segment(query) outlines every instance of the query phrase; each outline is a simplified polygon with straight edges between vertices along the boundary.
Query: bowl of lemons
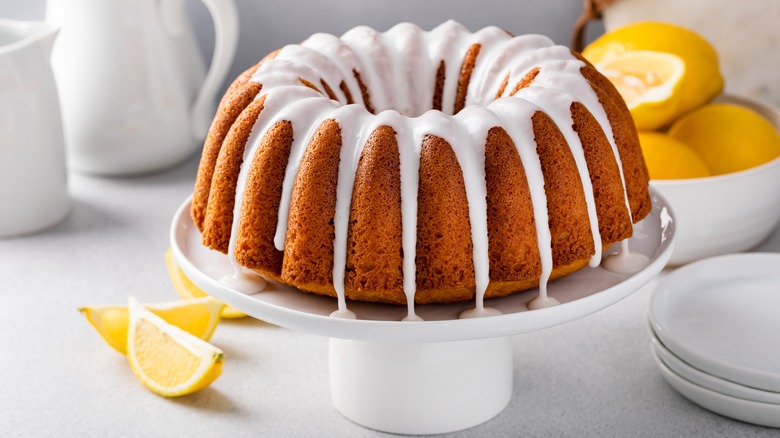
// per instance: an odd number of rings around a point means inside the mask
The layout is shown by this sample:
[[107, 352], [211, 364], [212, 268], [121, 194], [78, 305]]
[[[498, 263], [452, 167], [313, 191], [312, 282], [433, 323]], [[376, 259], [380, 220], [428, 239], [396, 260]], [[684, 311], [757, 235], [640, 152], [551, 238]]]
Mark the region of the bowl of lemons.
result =
[[724, 83], [715, 49], [698, 34], [676, 25], [654, 22], [639, 22], [613, 30], [595, 41], [583, 51], [583, 55], [610, 79], [623, 96], [635, 122], [650, 178], [650, 184], [668, 200], [677, 217], [678, 237], [670, 265], [679, 265], [710, 256], [744, 251], [755, 247], [768, 237], [780, 222], [780, 110], [767, 102], [722, 93]]

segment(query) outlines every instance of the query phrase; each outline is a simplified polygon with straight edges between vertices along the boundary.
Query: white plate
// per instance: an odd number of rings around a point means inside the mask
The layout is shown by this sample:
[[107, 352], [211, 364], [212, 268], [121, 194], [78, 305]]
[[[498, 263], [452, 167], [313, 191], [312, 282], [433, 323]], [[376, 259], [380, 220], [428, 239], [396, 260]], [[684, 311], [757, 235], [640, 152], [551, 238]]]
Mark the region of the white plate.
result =
[[780, 427], [780, 405], [756, 402], [728, 396], [697, 385], [683, 378], [669, 369], [657, 355], [653, 354], [656, 363], [662, 375], [669, 384], [681, 394], [693, 402], [704, 408], [721, 415], [749, 423], [771, 427]]
[[652, 347], [655, 354], [674, 372], [692, 383], [725, 395], [752, 401], [780, 405], [780, 393], [759, 390], [745, 386], [707, 374], [691, 366], [666, 349], [658, 338], [652, 335]]
[[692, 366], [712, 375], [747, 386], [767, 391], [780, 392], [780, 254], [753, 253], [722, 256], [700, 261], [676, 270], [659, 283], [651, 299], [649, 317], [655, 334], [671, 352]]
[[[650, 260], [649, 266], [634, 274], [615, 274], [600, 268], [587, 268], [549, 284], [549, 294], [562, 304], [554, 307], [528, 311], [526, 304], [539, 293], [536, 289], [506, 297], [486, 300], [486, 305], [502, 312], [499, 316], [468, 319], [457, 319], [461, 311], [473, 307], [473, 303], [418, 305], [415, 309], [425, 322], [400, 322], [406, 314], [406, 307], [371, 303], [348, 302], [348, 306], [359, 318], [352, 320], [328, 317], [337, 307], [337, 299], [300, 292], [290, 287], [271, 282], [264, 292], [248, 295], [225, 286], [218, 279], [233, 272], [226, 255], [202, 247], [200, 234], [189, 217], [191, 199], [185, 200], [173, 219], [171, 231], [171, 244], [176, 261], [191, 280], [209, 294], [254, 317], [288, 328], [330, 337], [379, 342], [442, 342], [508, 336], [547, 328], [580, 318], [620, 301], [641, 287], [660, 272], [671, 255], [675, 232], [674, 220], [667, 204], [660, 195], [651, 191], [653, 210], [635, 229], [634, 237], [630, 239], [630, 251], [645, 254]], [[604, 253], [615, 253], [618, 244]]]

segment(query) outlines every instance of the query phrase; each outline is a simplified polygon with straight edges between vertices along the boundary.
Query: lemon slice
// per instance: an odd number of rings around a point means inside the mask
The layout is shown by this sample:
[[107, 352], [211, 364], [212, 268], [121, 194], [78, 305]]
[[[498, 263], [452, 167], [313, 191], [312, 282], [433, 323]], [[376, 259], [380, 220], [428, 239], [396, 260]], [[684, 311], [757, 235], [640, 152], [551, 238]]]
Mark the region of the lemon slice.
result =
[[624, 99], [635, 120], [638, 129], [650, 129], [667, 124], [677, 115], [681, 100], [680, 86], [685, 73], [685, 64], [681, 58], [675, 55], [653, 51], [642, 50], [622, 53], [596, 66], [616, 87]]
[[[166, 251], [165, 258], [167, 269], [175, 289], [180, 297], [184, 299], [190, 299], [208, 296], [205, 292], [194, 284], [183, 272], [176, 262], [171, 247]], [[222, 317], [226, 319], [235, 319], [245, 317], [247, 315], [226, 304], [222, 311]]]
[[697, 178], [711, 176], [711, 172], [700, 156], [687, 145], [664, 134], [655, 132], [638, 132], [640, 144], [651, 179], [656, 180]]
[[132, 296], [129, 301], [129, 323], [127, 347], [127, 358], [133, 372], [146, 387], [158, 394], [168, 397], [182, 396], [194, 392], [207, 386], [220, 376], [224, 361], [223, 352], [209, 343], [182, 330], [168, 323], [139, 304]]
[[[191, 334], [207, 341], [211, 338], [221, 318], [221, 312], [225, 305], [217, 300], [210, 297], [204, 297], [200, 299], [143, 305], [148, 309], [168, 322], [186, 331]], [[127, 306], [87, 306], [79, 309], [107, 343], [122, 354], [126, 354], [126, 349], [129, 319]]]
[[668, 131], [669, 136], [687, 144], [700, 155], [712, 172], [717, 175], [745, 170], [767, 162], [780, 156], [780, 135], [773, 125], [756, 112], [739, 105], [724, 103], [708, 104], [687, 114], [675, 122]]

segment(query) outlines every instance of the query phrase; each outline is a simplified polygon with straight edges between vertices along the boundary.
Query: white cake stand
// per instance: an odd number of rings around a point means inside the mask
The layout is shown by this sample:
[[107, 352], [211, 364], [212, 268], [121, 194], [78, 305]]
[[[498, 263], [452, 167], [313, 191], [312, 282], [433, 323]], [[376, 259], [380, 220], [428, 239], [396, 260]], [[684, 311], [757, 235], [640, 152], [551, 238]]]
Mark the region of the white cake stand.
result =
[[[401, 322], [406, 313], [406, 307], [348, 301], [348, 308], [358, 315], [356, 320], [329, 317], [337, 307], [337, 299], [305, 293], [271, 281], [265, 291], [246, 295], [219, 282], [220, 277], [233, 272], [226, 255], [202, 247], [200, 234], [190, 218], [191, 198], [185, 201], [174, 216], [171, 232], [171, 244], [176, 261], [190, 279], [207, 293], [256, 318], [287, 328], [330, 337], [330, 381], [333, 401], [339, 411], [354, 422], [373, 429], [401, 434], [428, 434], [452, 432], [477, 425], [499, 414], [512, 398], [513, 354], [509, 336], [543, 329], [578, 319], [618, 302], [640, 288], [662, 270], [672, 254], [675, 229], [672, 213], [666, 201], [655, 192], [651, 192], [653, 210], [635, 229], [630, 242], [630, 251], [645, 254], [651, 262], [636, 274], [616, 274], [600, 268], [587, 268], [549, 284], [549, 294], [560, 302], [559, 306], [529, 311], [526, 304], [538, 294], [536, 290], [485, 301], [486, 305], [501, 311], [503, 315], [472, 319], [457, 319], [461, 311], [473, 307], [473, 303], [416, 306], [416, 312], [425, 322]], [[618, 252], [615, 246], [604, 254]]]

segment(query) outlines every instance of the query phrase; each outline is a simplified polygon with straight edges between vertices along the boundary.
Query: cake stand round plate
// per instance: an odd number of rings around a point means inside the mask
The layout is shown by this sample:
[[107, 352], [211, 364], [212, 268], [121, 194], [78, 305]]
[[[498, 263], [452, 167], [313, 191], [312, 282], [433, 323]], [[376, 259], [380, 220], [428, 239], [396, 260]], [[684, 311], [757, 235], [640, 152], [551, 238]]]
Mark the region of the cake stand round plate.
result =
[[[648, 265], [635, 274], [616, 274], [601, 267], [585, 269], [549, 283], [548, 293], [562, 304], [530, 312], [526, 304], [539, 294], [536, 289], [505, 297], [486, 300], [485, 305], [501, 311], [502, 315], [469, 319], [457, 319], [462, 311], [472, 307], [474, 303], [416, 305], [415, 311], [425, 321], [403, 322], [407, 307], [348, 301], [348, 308], [358, 316], [355, 320], [329, 317], [337, 307], [337, 299], [301, 292], [291, 287], [270, 281], [263, 292], [246, 294], [226, 286], [218, 280], [233, 271], [227, 256], [202, 246], [201, 237], [190, 216], [191, 199], [185, 200], [173, 218], [170, 238], [174, 257], [186, 276], [207, 293], [251, 316], [287, 328], [332, 338], [330, 349], [331, 390], [335, 405], [345, 416], [362, 425], [387, 432], [414, 434], [443, 433], [468, 428], [492, 418], [508, 404], [512, 393], [512, 348], [507, 336], [531, 332], [573, 321], [616, 303], [640, 288], [660, 272], [672, 254], [675, 231], [674, 219], [668, 203], [651, 189], [653, 209], [647, 217], [635, 226], [629, 245], [631, 252], [641, 253], [649, 259]], [[617, 244], [605, 251], [605, 256], [619, 251]], [[454, 386], [452, 382], [465, 380], [470, 384]]]

